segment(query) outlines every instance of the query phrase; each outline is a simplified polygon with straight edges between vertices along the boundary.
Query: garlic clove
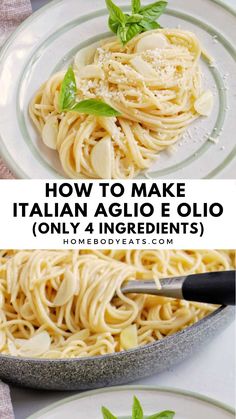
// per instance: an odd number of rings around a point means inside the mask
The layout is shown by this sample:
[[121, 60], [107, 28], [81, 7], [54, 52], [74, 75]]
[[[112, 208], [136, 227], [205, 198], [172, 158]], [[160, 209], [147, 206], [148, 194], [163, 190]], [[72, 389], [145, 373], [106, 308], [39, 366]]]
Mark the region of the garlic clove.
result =
[[81, 69], [80, 68], [92, 63], [93, 62], [97, 47], [100, 45], [100, 41], [86, 47], [84, 48], [83, 48], [77, 52], [74, 58], [74, 64], [77, 69]]
[[138, 346], [138, 341], [137, 326], [135, 325], [131, 325], [122, 330], [122, 331], [120, 335], [120, 344], [122, 348], [126, 350], [134, 348]]
[[197, 100], [195, 101], [194, 106], [195, 109], [197, 113], [203, 116], [209, 116], [212, 110], [214, 102], [214, 100], [212, 92], [210, 90], [206, 90], [208, 91], [203, 92]]
[[84, 78], [89, 79], [96, 78], [104, 80], [105, 76], [105, 74], [103, 70], [97, 65], [96, 64], [92, 64], [80, 68], [79, 70], [78, 68], [78, 74], [80, 78]]
[[139, 56], [135, 56], [130, 62], [133, 68], [140, 74], [145, 77], [152, 78], [156, 78], [157, 76], [157, 74], [150, 64], [148, 63]]
[[155, 33], [148, 35], [141, 38], [137, 44], [136, 48], [136, 52], [139, 53], [141, 53], [148, 50], [162, 49], [167, 47], [169, 44], [168, 40], [165, 35], [161, 34], [153, 34]]
[[56, 116], [49, 116], [48, 119], [47, 119], [42, 131], [42, 138], [45, 145], [50, 148], [54, 150], [56, 150], [57, 146], [57, 141], [58, 133], [59, 129], [58, 120]]
[[40, 333], [39, 333], [31, 338], [29, 339], [15, 339], [14, 343], [17, 351], [17, 354], [21, 356], [28, 357], [38, 357], [42, 355], [50, 349], [50, 345], [51, 343], [49, 334], [45, 331], [44, 331]]
[[77, 282], [75, 276], [71, 271], [67, 270], [66, 270], [60, 286], [58, 290], [55, 298], [53, 302], [54, 307], [59, 307], [65, 305], [75, 294]]
[[112, 176], [112, 144], [111, 137], [107, 136], [102, 139], [102, 140], [98, 141], [96, 145], [93, 148], [91, 152], [91, 163], [93, 168], [97, 175], [98, 176], [103, 179], [110, 179]]

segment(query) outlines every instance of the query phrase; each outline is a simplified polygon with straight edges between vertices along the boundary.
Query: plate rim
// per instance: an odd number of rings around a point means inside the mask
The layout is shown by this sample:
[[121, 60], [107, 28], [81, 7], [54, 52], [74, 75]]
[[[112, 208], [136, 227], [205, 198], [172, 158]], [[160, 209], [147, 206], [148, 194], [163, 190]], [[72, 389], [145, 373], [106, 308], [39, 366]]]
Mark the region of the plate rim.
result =
[[[27, 27], [30, 23], [34, 21], [35, 18], [43, 14], [47, 10], [53, 7], [58, 3], [62, 2], [64, 0], [52, 0], [48, 3], [34, 12], [20, 24], [10, 36], [6, 40], [3, 44], [0, 49], [0, 63], [11, 44], [14, 39], [20, 34], [23, 29]], [[24, 171], [15, 160], [13, 160], [9, 152], [5, 146], [0, 134], [0, 157], [7, 166], [7, 167], [13, 174], [17, 179], [31, 179], [31, 177], [27, 174]], [[220, 6], [225, 10], [232, 14], [236, 18], [236, 9], [232, 6], [229, 5], [222, 0], [209, 0], [210, 3], [216, 4]], [[234, 47], [230, 40], [229, 43]]]
[[75, 395], [67, 397], [62, 400], [52, 403], [45, 408], [39, 410], [26, 418], [27, 419], [40, 419], [41, 415], [48, 413], [59, 406], [69, 403], [72, 401], [103, 393], [128, 390], [131, 391], [139, 390], [144, 391], [154, 391], [179, 395], [186, 396], [190, 398], [204, 402], [219, 408], [230, 414], [234, 415], [236, 414], [236, 410], [231, 406], [226, 403], [222, 402], [210, 397], [197, 392], [185, 390], [177, 388], [172, 387], [143, 385], [125, 385], [123, 386], [105, 387], [101, 389], [92, 390], [84, 392], [78, 393]]

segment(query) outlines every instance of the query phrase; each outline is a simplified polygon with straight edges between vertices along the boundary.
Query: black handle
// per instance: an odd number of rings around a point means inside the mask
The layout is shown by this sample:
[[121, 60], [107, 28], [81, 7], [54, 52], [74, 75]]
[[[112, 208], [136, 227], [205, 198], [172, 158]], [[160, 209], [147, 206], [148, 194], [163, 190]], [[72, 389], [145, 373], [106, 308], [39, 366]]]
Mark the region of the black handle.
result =
[[236, 271], [232, 270], [233, 271], [226, 271], [210, 272], [202, 274], [190, 275], [184, 280], [182, 287], [182, 291], [184, 299], [191, 301], [203, 302], [206, 303], [224, 305], [235, 305], [235, 293]]

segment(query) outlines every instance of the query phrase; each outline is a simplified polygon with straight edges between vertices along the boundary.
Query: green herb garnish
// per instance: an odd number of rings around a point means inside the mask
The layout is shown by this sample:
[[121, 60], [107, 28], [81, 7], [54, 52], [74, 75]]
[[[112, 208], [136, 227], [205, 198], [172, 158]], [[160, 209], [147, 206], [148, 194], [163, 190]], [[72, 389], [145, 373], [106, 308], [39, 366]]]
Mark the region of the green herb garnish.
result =
[[60, 112], [61, 112], [65, 110], [70, 109], [70, 107], [74, 105], [76, 96], [76, 82], [74, 73], [72, 67], [69, 67], [64, 77], [61, 87], [59, 97], [59, 106]]
[[117, 419], [117, 417], [112, 414], [106, 407], [102, 407], [102, 409], [103, 419]]
[[175, 412], [171, 411], [164, 411], [150, 416], [149, 415], [147, 419], [173, 419], [175, 415]]
[[162, 27], [156, 21], [164, 11], [167, 5], [167, 1], [158, 1], [146, 6], [142, 7], [140, 0], [132, 0], [132, 14], [130, 15], [123, 13], [122, 9], [115, 5], [112, 0], [106, 0], [107, 8], [109, 12], [109, 17], [108, 24], [111, 31], [117, 35], [119, 39], [123, 46], [134, 37], [138, 34], [150, 30], [156, 29]]
[[143, 410], [141, 405], [138, 399], [134, 396], [132, 410], [132, 419], [143, 419]]
[[[132, 419], [144, 419], [144, 416], [143, 410], [141, 405], [138, 399], [134, 396], [132, 410]], [[175, 415], [175, 412], [166, 410], [152, 415], [147, 417], [146, 415], [145, 417], [147, 419], [173, 419]], [[112, 414], [107, 408], [103, 407], [102, 408], [103, 419], [117, 419], [117, 417]]]
[[75, 76], [72, 67], [69, 67], [64, 77], [61, 87], [59, 95], [59, 108], [60, 112], [76, 112], [99, 116], [108, 116], [106, 117], [117, 116], [121, 114], [109, 105], [102, 101], [101, 100], [93, 99], [84, 100], [79, 102], [76, 101], [76, 94], [77, 92]]
[[113, 108], [111, 106], [100, 100], [94, 99], [87, 99], [89, 100], [84, 100], [77, 103], [71, 108], [71, 111], [74, 111], [87, 114], [99, 116], [105, 116], [110, 117], [120, 115], [120, 113]]

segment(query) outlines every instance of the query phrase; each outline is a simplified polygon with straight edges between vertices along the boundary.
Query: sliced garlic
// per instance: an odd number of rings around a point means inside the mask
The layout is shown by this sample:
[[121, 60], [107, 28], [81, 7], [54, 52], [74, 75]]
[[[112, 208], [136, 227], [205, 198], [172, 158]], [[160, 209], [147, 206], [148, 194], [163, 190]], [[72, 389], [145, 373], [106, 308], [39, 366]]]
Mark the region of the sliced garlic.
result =
[[67, 270], [66, 270], [60, 286], [55, 298], [53, 302], [54, 307], [61, 306], [62, 306], [68, 302], [71, 298], [75, 294], [77, 281], [75, 276], [71, 271]]
[[78, 70], [78, 74], [80, 78], [85, 78], [87, 79], [96, 78], [104, 80], [105, 76], [105, 74], [103, 70], [97, 65], [96, 64], [92, 64], [83, 67]]
[[135, 56], [130, 62], [133, 67], [137, 72], [145, 77], [152, 78], [154, 77], [155, 79], [157, 76], [157, 74], [150, 64], [143, 60], [140, 56]]
[[212, 110], [214, 102], [214, 100], [212, 92], [209, 90], [208, 90], [203, 93], [200, 96], [195, 102], [194, 105], [194, 107], [197, 113], [204, 116], [209, 116]]
[[56, 116], [51, 116], [47, 119], [42, 131], [42, 138], [45, 145], [54, 150], [56, 150], [57, 146], [57, 140], [59, 128], [58, 124], [58, 120]]
[[110, 136], [106, 136], [101, 140], [97, 142], [97, 143], [93, 148], [91, 154], [91, 163], [93, 168], [97, 175], [98, 176], [103, 179], [110, 179], [112, 176], [112, 143], [111, 138]]
[[50, 337], [48, 333], [49, 332], [44, 331], [28, 339], [15, 339], [15, 345], [18, 350], [17, 351], [18, 355], [24, 356], [27, 357], [39, 357], [50, 349]]
[[169, 43], [165, 35], [161, 34], [152, 34], [145, 36], [142, 38], [140, 40], [137, 44], [136, 48], [136, 52], [139, 53], [149, 50], [162, 49], [168, 46]]
[[77, 69], [79, 69], [82, 67], [92, 63], [94, 59], [95, 54], [98, 46], [100, 45], [100, 42], [97, 42], [93, 44], [78, 51], [75, 56], [74, 60], [74, 64]]
[[122, 348], [126, 350], [134, 348], [138, 346], [138, 340], [137, 329], [136, 325], [131, 325], [122, 330], [122, 331], [120, 335], [120, 343]]

